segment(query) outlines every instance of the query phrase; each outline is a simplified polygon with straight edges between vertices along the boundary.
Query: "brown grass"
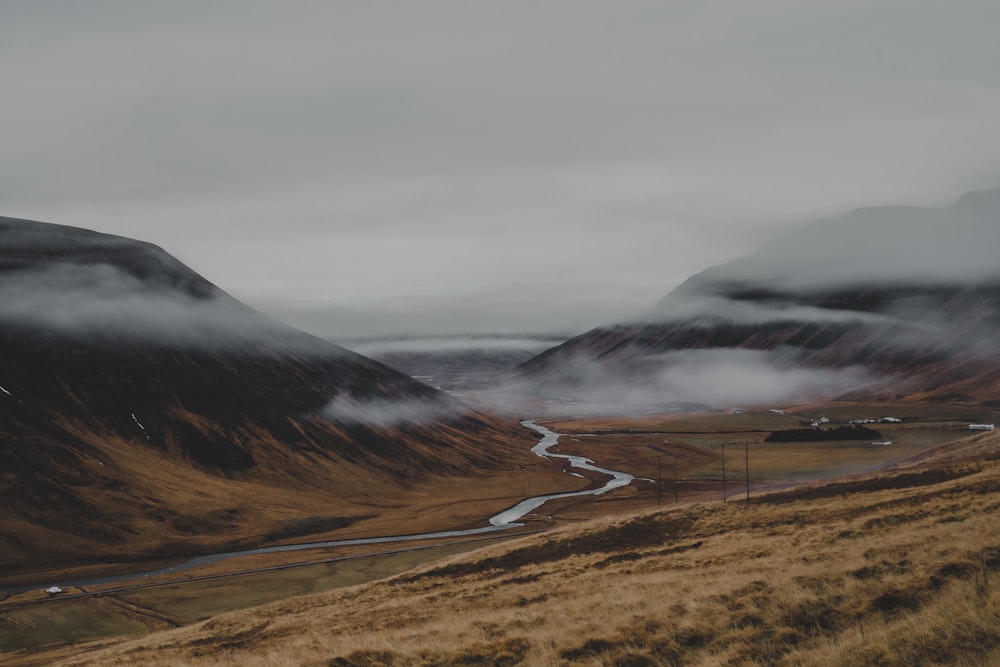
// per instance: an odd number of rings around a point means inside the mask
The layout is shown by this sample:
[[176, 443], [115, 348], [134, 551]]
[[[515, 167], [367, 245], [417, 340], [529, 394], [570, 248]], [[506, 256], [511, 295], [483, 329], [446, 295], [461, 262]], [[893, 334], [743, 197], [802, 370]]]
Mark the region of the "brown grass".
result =
[[[797, 427], [799, 420], [810, 420], [824, 416], [834, 421], [892, 416], [918, 426], [939, 426], [945, 424], [963, 427], [969, 422], [998, 420], [998, 408], [925, 402], [887, 403], [823, 402], [786, 407], [784, 416], [770, 413], [767, 407], [747, 408], [741, 415], [730, 412], [686, 412], [667, 415], [639, 415], [628, 417], [599, 417], [580, 419], [557, 419], [549, 421], [553, 429], [565, 433], [588, 433], [604, 429], [659, 433], [724, 433], [763, 432]], [[887, 424], [879, 424], [876, 428], [885, 428]]]
[[66, 652], [25, 659], [69, 665], [616, 665], [766, 665], [818, 665], [995, 665], [1000, 657], [1000, 436], [986, 433], [916, 466], [758, 498], [752, 506], [707, 504], [594, 521], [460, 555], [392, 578], [334, 592], [292, 599], [106, 647], [77, 646]]
[[[121, 489], [94, 491], [91, 497], [95, 509], [84, 519], [49, 525], [23, 519], [15, 509], [0, 518], [0, 533], [17, 536], [16, 542], [0, 542], [0, 584], [11, 585], [148, 570], [202, 553], [249, 548], [265, 544], [306, 542], [397, 534], [401, 532], [424, 532], [482, 525], [485, 518], [520, 501], [525, 488], [557, 491], [584, 488], [587, 481], [563, 475], [558, 464], [547, 464], [529, 451], [536, 439], [531, 431], [514, 425], [510, 440], [499, 444], [488, 440], [477, 444], [510, 462], [482, 469], [470, 466], [461, 476], [452, 471], [422, 471], [402, 480], [365, 467], [364, 463], [350, 464], [335, 460], [302, 461], [300, 468], [324, 480], [280, 483], [266, 477], [234, 478], [217, 476], [170, 459], [167, 455], [112, 437], [101, 442], [108, 459], [131, 481]], [[469, 440], [464, 446], [476, 447], [474, 434], [448, 433], [438, 436]], [[51, 509], [51, 515], [77, 516], [74, 509]]]

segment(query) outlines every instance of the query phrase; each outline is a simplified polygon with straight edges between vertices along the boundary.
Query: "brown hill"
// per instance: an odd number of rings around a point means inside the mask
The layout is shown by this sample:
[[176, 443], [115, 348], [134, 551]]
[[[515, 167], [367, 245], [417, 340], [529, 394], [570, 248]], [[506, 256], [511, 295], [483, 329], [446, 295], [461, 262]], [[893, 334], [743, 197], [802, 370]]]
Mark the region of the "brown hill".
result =
[[211, 548], [293, 537], [357, 525], [406, 503], [402, 497], [434, 479], [508, 466], [507, 457], [523, 455], [530, 437], [517, 426], [471, 410], [439, 392], [385, 366], [281, 324], [246, 307], [160, 249], [146, 243], [73, 228], [0, 217], [0, 505], [0, 575], [59, 566], [195, 553]]

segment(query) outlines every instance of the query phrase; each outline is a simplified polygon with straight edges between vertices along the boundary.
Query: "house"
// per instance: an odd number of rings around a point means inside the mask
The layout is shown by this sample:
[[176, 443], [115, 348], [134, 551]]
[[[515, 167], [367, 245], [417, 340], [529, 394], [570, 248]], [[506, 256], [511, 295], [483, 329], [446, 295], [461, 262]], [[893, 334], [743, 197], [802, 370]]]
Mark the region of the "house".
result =
[[968, 429], [972, 431], [980, 431], [995, 430], [995, 425], [993, 424], [969, 424]]
[[873, 446], [887, 446], [892, 444], [892, 440], [877, 440], [870, 443]]
[[784, 410], [780, 409], [769, 409], [768, 412], [771, 413], [779, 415], [783, 415], [785, 414]]
[[64, 592], [63, 589], [57, 586], [53, 586], [44, 590], [50, 597], [58, 595]]
[[879, 421], [887, 423], [902, 423], [902, 419], [891, 417], [882, 417]]

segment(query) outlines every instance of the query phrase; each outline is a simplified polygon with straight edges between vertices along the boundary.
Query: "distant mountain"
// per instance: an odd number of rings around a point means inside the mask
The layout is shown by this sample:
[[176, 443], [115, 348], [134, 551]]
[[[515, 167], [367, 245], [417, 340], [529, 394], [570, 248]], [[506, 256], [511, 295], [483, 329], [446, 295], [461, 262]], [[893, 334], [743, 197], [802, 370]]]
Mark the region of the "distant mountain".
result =
[[372, 339], [344, 341], [345, 346], [443, 390], [456, 391], [487, 386], [492, 376], [511, 369], [552, 346], [566, 340], [562, 337], [535, 335], [508, 336], [455, 335], [448, 336]]
[[699, 273], [673, 291], [651, 310], [633, 321], [591, 330], [524, 363], [510, 377], [517, 383], [554, 392], [574, 391], [593, 400], [604, 396], [612, 403], [624, 400], [645, 405], [683, 401], [715, 406], [737, 403], [787, 402], [825, 396], [929, 399], [1000, 404], [1000, 190], [969, 193], [947, 208], [868, 207], [840, 218], [821, 220], [773, 242], [750, 255]]
[[393, 501], [386, 496], [435, 475], [464, 474], [500, 465], [525, 436], [515, 426], [477, 412], [393, 369], [284, 325], [245, 306], [156, 246], [88, 230], [0, 217], [0, 504], [0, 575], [40, 567], [194, 552], [219, 544], [246, 544], [341, 528], [378, 513]]

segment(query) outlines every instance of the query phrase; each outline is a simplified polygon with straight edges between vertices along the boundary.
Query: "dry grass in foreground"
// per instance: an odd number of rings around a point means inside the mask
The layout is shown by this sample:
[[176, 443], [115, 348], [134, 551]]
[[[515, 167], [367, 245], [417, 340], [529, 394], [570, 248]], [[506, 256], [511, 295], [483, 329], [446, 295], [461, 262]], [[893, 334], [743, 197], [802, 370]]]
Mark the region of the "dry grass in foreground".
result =
[[756, 499], [753, 505], [703, 505], [587, 523], [462, 555], [383, 581], [215, 617], [209, 621], [105, 647], [74, 647], [65, 665], [319, 665], [335, 667], [379, 665], [769, 665], [1000, 665], [1000, 437], [989, 434], [970, 439], [967, 447], [949, 447], [946, 457], [877, 476], [858, 477]]

